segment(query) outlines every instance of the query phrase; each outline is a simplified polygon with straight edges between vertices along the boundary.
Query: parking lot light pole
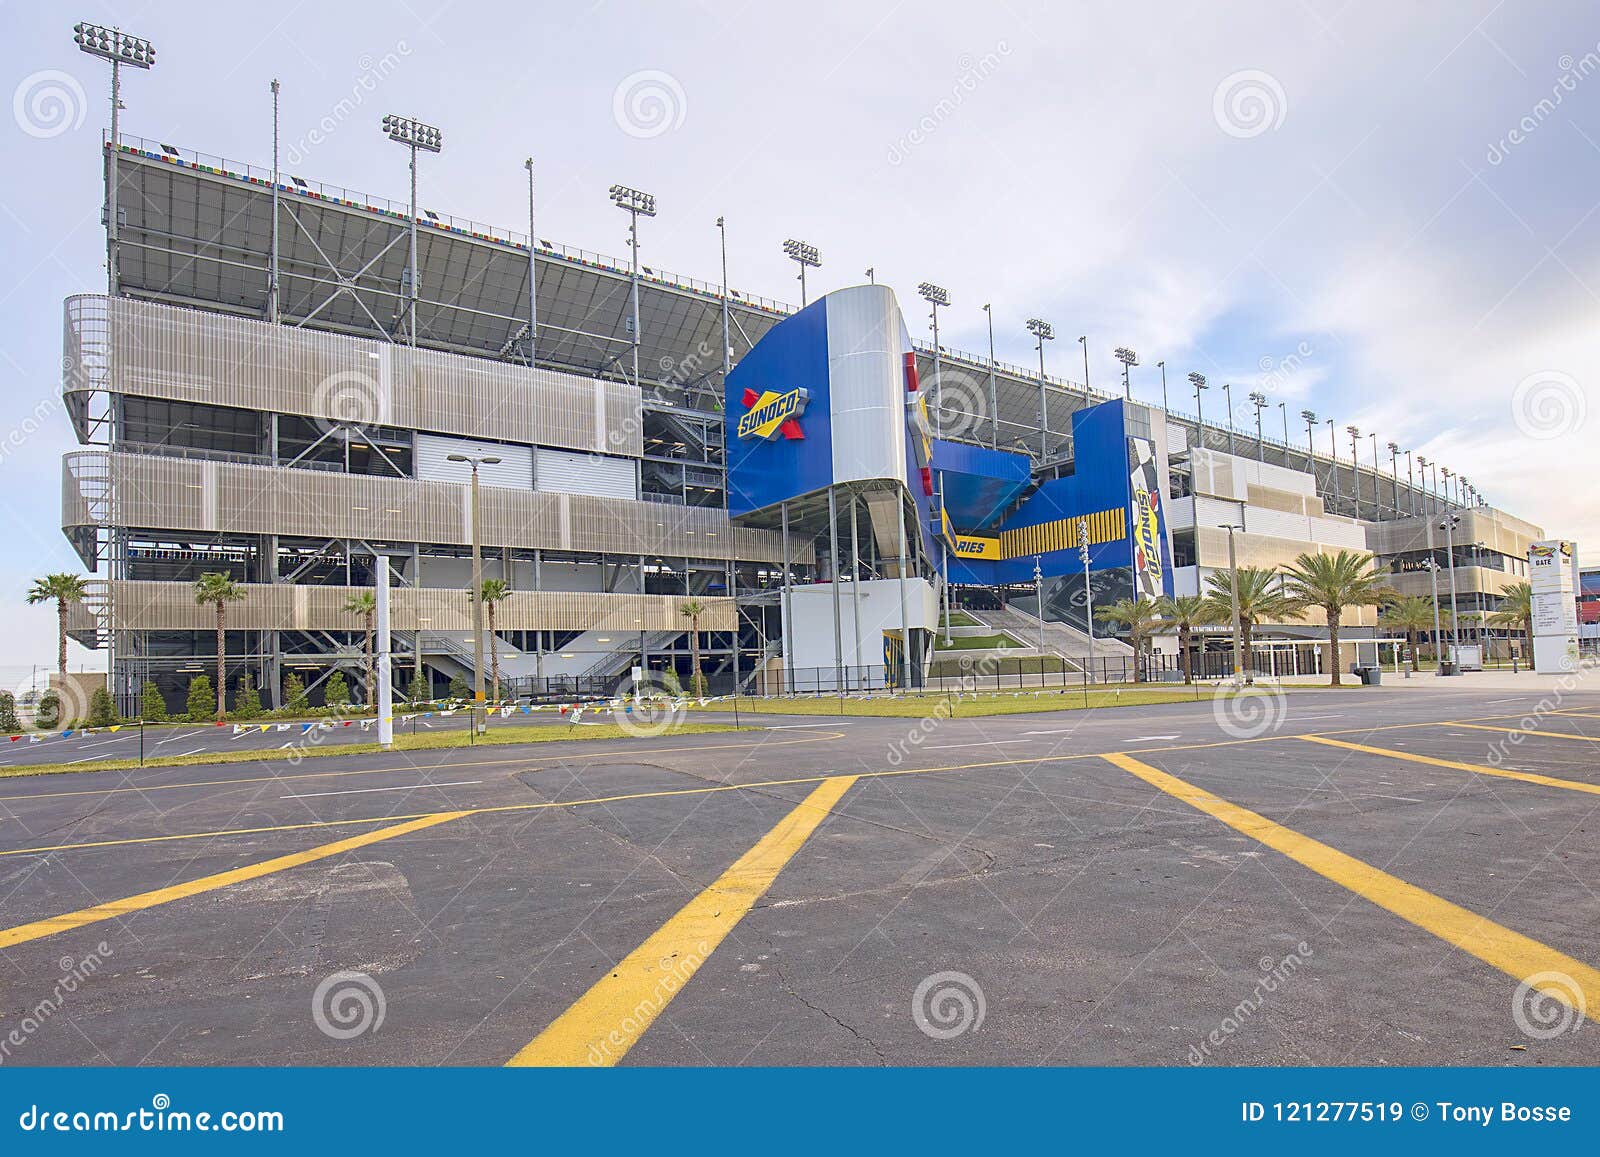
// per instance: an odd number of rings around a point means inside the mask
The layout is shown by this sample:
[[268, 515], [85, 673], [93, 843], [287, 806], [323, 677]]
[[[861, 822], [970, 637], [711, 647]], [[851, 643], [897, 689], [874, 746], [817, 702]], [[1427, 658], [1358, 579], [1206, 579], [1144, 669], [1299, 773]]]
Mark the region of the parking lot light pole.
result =
[[[1085, 587], [1085, 601], [1087, 632], [1089, 645], [1088, 683], [1093, 684], [1094, 677], [1095, 646], [1093, 596], [1090, 574], [1089, 526], [1087, 517], [1080, 517], [1078, 521], [1079, 554], [1082, 563]], [[1044, 610], [1042, 600], [1038, 608], [1042, 623]]]
[[469, 464], [471, 472], [470, 491], [471, 552], [472, 566], [472, 609], [474, 688], [473, 730], [478, 734], [486, 733], [486, 704], [483, 673], [483, 631], [482, 566], [479, 508], [479, 465], [496, 465], [502, 461], [498, 456], [473, 456], [456, 453], [447, 456], [448, 461]]
[[1243, 685], [1243, 655], [1242, 632], [1238, 586], [1238, 572], [1235, 541], [1235, 531], [1244, 532], [1244, 525], [1231, 524], [1219, 524], [1219, 528], [1225, 529], [1228, 534], [1228, 554], [1230, 578], [1230, 595], [1233, 649], [1234, 685], [1236, 689]]

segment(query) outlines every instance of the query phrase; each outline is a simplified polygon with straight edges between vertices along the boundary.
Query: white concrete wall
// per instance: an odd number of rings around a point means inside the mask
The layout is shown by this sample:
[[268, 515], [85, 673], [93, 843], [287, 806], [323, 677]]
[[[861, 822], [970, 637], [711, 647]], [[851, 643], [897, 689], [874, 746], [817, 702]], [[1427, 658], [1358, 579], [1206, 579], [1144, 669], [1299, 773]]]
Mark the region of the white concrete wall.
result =
[[[839, 583], [840, 634], [845, 666], [883, 666], [883, 632], [902, 628], [899, 579], [861, 581], [858, 600], [852, 597], [852, 583]], [[785, 617], [784, 635], [795, 668], [833, 668], [836, 663], [832, 584], [810, 584], [793, 588], [790, 608]], [[935, 629], [938, 622], [938, 607], [934, 587], [924, 579], [906, 580], [906, 613], [911, 628]]]

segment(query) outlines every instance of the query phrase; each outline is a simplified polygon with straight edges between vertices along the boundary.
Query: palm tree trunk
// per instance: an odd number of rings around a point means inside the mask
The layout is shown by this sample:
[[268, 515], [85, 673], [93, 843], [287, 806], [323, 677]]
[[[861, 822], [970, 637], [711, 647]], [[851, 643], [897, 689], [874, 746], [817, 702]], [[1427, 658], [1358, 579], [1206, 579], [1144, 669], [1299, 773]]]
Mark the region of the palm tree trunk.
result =
[[1249, 683], [1253, 682], [1253, 620], [1246, 618], [1241, 618], [1241, 655], [1242, 675], [1245, 682]]
[[216, 603], [217, 615], [216, 638], [216, 685], [217, 703], [216, 718], [220, 721], [225, 717], [225, 604], [220, 600]]
[[1341, 674], [1339, 668], [1340, 646], [1339, 623], [1340, 617], [1338, 608], [1325, 607], [1324, 611], [1327, 618], [1329, 635], [1329, 666], [1331, 674], [1331, 686], [1341, 686]]
[[498, 642], [495, 624], [495, 602], [489, 601], [487, 609], [491, 662], [491, 681], [494, 700], [497, 704], [500, 700], [500, 679], [498, 663]]
[[1186, 626], [1180, 630], [1180, 644], [1181, 660], [1185, 685], [1192, 684], [1192, 662], [1191, 651], [1192, 637], [1190, 629]]
[[58, 653], [59, 670], [62, 677], [67, 674], [68, 635], [67, 631], [68, 619], [68, 605], [66, 599], [58, 599], [58, 624], [59, 628]]
[[[1134, 684], [1143, 683], [1144, 639], [1136, 633], [1132, 633], [1132, 639], [1134, 647]], [[1043, 672], [1041, 666], [1041, 687], [1043, 684]]]
[[703, 695], [699, 643], [698, 616], [691, 617], [691, 640], [693, 693], [697, 698]]
[[1416, 632], [1412, 629], [1407, 629], [1407, 635], [1408, 649], [1410, 653], [1410, 657], [1411, 669], [1413, 673], [1418, 673], [1419, 669], [1418, 664], [1418, 658], [1416, 640]]

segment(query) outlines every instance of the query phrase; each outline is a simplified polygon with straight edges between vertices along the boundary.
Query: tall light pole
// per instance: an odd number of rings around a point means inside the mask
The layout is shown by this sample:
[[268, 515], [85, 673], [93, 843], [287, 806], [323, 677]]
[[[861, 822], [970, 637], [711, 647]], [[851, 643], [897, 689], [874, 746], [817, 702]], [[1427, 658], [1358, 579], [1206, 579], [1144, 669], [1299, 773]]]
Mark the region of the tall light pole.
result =
[[1131, 391], [1130, 370], [1132, 366], [1139, 364], [1136, 352], [1126, 347], [1119, 347], [1113, 352], [1116, 359], [1122, 363], [1126, 401], [1131, 401]]
[[[1079, 517], [1078, 522], [1078, 548], [1083, 569], [1087, 634], [1089, 645], [1088, 683], [1093, 684], [1094, 680], [1095, 642], [1094, 627], [1093, 596], [1090, 574], [1089, 524], [1087, 517]], [[1042, 620], [1044, 607], [1041, 601], [1039, 608], [1040, 615]]]
[[408, 344], [416, 346], [419, 287], [418, 264], [418, 151], [425, 151], [437, 154], [442, 150], [442, 135], [439, 129], [410, 117], [387, 115], [382, 118], [382, 128], [389, 139], [409, 148], [410, 194], [409, 258], [406, 276], [406, 301], [404, 312], [407, 324]]
[[1393, 508], [1397, 517], [1400, 513], [1400, 493], [1397, 466], [1400, 451], [1397, 442], [1392, 441], [1387, 442], [1386, 447], [1391, 455], [1391, 469]]
[[998, 448], [998, 426], [999, 418], [996, 387], [996, 369], [993, 316], [991, 304], [984, 304], [982, 308], [986, 315], [989, 348], [988, 385], [988, 395], [991, 417], [991, 448]]
[[1288, 466], [1288, 449], [1290, 440], [1289, 425], [1286, 402], [1280, 401], [1278, 405], [1282, 422], [1283, 432], [1283, 441], [1286, 448], [1285, 461], [1285, 465]]
[[459, 454], [448, 454], [447, 461], [469, 464], [471, 472], [470, 487], [470, 514], [471, 536], [473, 657], [474, 675], [474, 705], [473, 726], [480, 735], [486, 731], [485, 699], [483, 669], [483, 634], [482, 565], [479, 509], [479, 465], [495, 465], [502, 461], [498, 456], [479, 456]]
[[1197, 441], [1200, 447], [1204, 449], [1204, 428], [1202, 398], [1203, 392], [1209, 388], [1206, 377], [1198, 372], [1190, 372], [1186, 377], [1194, 389], [1194, 395], [1196, 407], [1197, 429]]
[[1087, 335], [1081, 335], [1078, 340], [1082, 349], [1084, 365], [1084, 398], [1085, 406], [1092, 404], [1092, 398], [1089, 377], [1089, 356], [1087, 350]]
[[1427, 524], [1427, 541], [1428, 555], [1427, 564], [1430, 575], [1433, 608], [1434, 628], [1433, 640], [1435, 655], [1436, 676], [1443, 674], [1441, 645], [1443, 640], [1440, 619], [1440, 610], [1437, 575], [1439, 567], [1435, 555], [1434, 522], [1430, 515]]
[[650, 194], [619, 184], [609, 187], [608, 194], [613, 204], [630, 215], [629, 242], [631, 257], [631, 343], [633, 378], [634, 388], [640, 388], [640, 348], [641, 342], [639, 260], [639, 241], [638, 222], [640, 217], [652, 218], [657, 215], [656, 199]]
[[1165, 369], [1165, 360], [1160, 360], [1157, 364], [1161, 372], [1162, 399], [1163, 407], [1163, 413], [1164, 419], [1168, 409], [1168, 398], [1167, 383]]
[[798, 279], [801, 287], [802, 309], [808, 304], [806, 284], [806, 269], [820, 267], [820, 257], [818, 249], [809, 243], [794, 239], [788, 239], [783, 242], [783, 249], [786, 255], [796, 262], [799, 267]]
[[1331, 475], [1333, 484], [1334, 495], [1336, 499], [1342, 499], [1342, 489], [1338, 476], [1337, 439], [1334, 420], [1330, 417], [1326, 422], [1330, 437], [1330, 449], [1332, 461]]
[[530, 369], [536, 365], [536, 345], [538, 324], [536, 239], [535, 226], [535, 184], [534, 161], [530, 156], [524, 163], [528, 177], [529, 275], [529, 301], [530, 315], [528, 337], [528, 362]]
[[119, 29], [81, 22], [74, 26], [74, 39], [81, 51], [108, 61], [111, 65], [110, 116], [110, 141], [105, 160], [107, 187], [106, 212], [108, 293], [114, 297], [119, 291], [120, 281], [118, 266], [120, 222], [119, 218], [117, 161], [121, 104], [120, 95], [120, 69], [125, 65], [147, 70], [153, 66], [156, 53], [149, 41], [123, 33]]
[[1360, 429], [1354, 425], [1348, 425], [1345, 429], [1351, 440], [1352, 458], [1352, 471], [1354, 491], [1355, 517], [1360, 520], [1361, 514], [1361, 491], [1359, 475], [1358, 440], [1360, 436]]
[[[942, 360], [938, 326], [938, 308], [949, 304], [948, 290], [929, 282], [923, 282], [918, 284], [918, 293], [930, 304], [934, 351], [935, 412], [935, 435], [942, 438]], [[944, 564], [942, 591], [944, 610], [944, 630], [946, 647], [951, 643], [949, 546], [941, 533], [940, 540], [941, 554]], [[935, 474], [940, 512], [940, 523], [942, 527], [944, 516], [944, 504], [942, 471]], [[854, 594], [858, 589], [854, 584], [852, 590]]]
[[1233, 662], [1235, 688], [1241, 686], [1244, 680], [1242, 628], [1238, 586], [1238, 572], [1235, 541], [1235, 531], [1243, 532], [1245, 528], [1242, 524], [1219, 524], [1219, 528], [1225, 529], [1228, 534], [1228, 551], [1230, 578], [1230, 597], [1233, 640]]
[[1042, 594], [1042, 574], [1039, 555], [1034, 555], [1033, 577], [1035, 587], [1036, 603], [1039, 613], [1038, 642], [1038, 650], [1041, 661], [1040, 671], [1041, 677], [1041, 686], [1043, 686], [1043, 658], [1045, 650], [1045, 635], [1044, 610]]
[[377, 734], [379, 746], [386, 751], [393, 747], [393, 697], [392, 644], [390, 602], [390, 557], [380, 553], [374, 558], [375, 570], [375, 637], [376, 689], [374, 697], [377, 716]]
[[1234, 424], [1235, 420], [1231, 402], [1231, 383], [1225, 383], [1223, 387], [1225, 402], [1225, 410], [1227, 417], [1227, 451], [1230, 456], [1234, 454]]
[[1265, 460], [1264, 449], [1264, 440], [1262, 424], [1262, 412], [1269, 405], [1265, 394], [1258, 391], [1252, 391], [1248, 396], [1255, 412], [1256, 430], [1258, 446], [1258, 462], [1263, 464]]
[[1044, 357], [1044, 343], [1054, 338], [1053, 327], [1050, 323], [1038, 318], [1029, 318], [1026, 323], [1027, 330], [1036, 337], [1040, 370], [1041, 462], [1048, 457], [1048, 409], [1047, 386]]
[[1442, 520], [1441, 527], [1445, 531], [1451, 605], [1451, 652], [1453, 661], [1458, 661], [1459, 651], [1459, 631], [1457, 601], [1456, 568], [1453, 544], [1453, 535], [1461, 520], [1461, 515], [1450, 513]]
[[1415, 484], [1412, 457], [1412, 451], [1407, 450], [1405, 454], [1408, 465], [1407, 510], [1408, 515], [1415, 515]]
[[1416, 459], [1421, 486], [1426, 497], [1427, 512], [1431, 515], [1434, 511], [1431, 493], [1428, 488], [1428, 472], [1429, 460], [1418, 452]]
[[273, 107], [273, 163], [271, 197], [270, 251], [268, 285], [268, 320], [276, 325], [280, 320], [279, 234], [280, 164], [280, 83], [275, 77], [270, 84]]

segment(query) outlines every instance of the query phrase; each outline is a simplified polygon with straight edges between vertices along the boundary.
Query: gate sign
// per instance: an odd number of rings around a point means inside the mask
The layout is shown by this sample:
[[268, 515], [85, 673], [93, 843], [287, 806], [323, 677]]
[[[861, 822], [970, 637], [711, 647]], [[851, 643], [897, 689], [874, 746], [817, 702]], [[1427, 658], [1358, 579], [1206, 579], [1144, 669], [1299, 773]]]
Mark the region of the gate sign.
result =
[[1540, 672], [1574, 671], [1578, 664], [1578, 631], [1576, 597], [1576, 549], [1574, 543], [1564, 540], [1547, 540], [1530, 544], [1528, 559], [1535, 667]]

